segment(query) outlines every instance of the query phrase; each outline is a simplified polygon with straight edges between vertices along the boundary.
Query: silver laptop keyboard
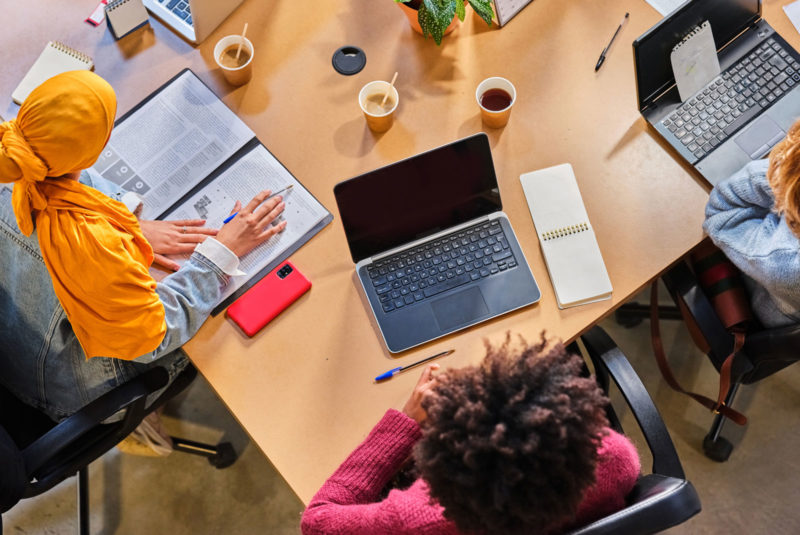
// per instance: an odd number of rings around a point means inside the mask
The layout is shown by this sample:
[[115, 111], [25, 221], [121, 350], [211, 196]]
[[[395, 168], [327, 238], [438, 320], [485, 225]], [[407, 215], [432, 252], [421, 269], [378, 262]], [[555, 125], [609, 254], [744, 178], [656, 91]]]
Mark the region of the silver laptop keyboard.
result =
[[733, 66], [717, 77], [704, 88], [680, 106], [661, 122], [665, 125], [696, 158], [702, 158], [763, 110], [768, 107], [800, 81], [800, 64], [776, 39], [770, 38]]
[[517, 264], [501, 225], [497, 219], [490, 222], [481, 223], [380, 260], [370, 265], [367, 270], [384, 312], [396, 310], [434, 296], [452, 288], [514, 268]]
[[188, 24], [192, 25], [192, 20], [189, 3], [185, 0], [158, 0], [159, 3], [164, 5], [170, 11], [183, 20]]

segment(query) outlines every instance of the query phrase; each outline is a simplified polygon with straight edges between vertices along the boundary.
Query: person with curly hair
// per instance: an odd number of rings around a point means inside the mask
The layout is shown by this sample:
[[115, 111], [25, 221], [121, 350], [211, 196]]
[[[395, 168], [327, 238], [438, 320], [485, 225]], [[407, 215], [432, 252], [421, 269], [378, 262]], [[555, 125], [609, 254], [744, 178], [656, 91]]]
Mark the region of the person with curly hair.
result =
[[[625, 507], [625, 498], [638, 478], [640, 467], [637, 451], [628, 439], [609, 428], [605, 413], [606, 399], [593, 377], [581, 377], [582, 358], [568, 353], [560, 342], [549, 348], [546, 341], [514, 350], [509, 336], [500, 347], [487, 346], [487, 355], [480, 365], [432, 375], [438, 364], [427, 366], [402, 412], [391, 409], [318, 491], [303, 514], [301, 525], [303, 535], [332, 534], [513, 534], [554, 533], [585, 524]], [[386, 489], [399, 472], [406, 472], [409, 458], [413, 464], [410, 487]]]
[[800, 218], [800, 120], [790, 128], [785, 139], [775, 146], [768, 158], [751, 162], [713, 189], [706, 207], [704, 229], [712, 240], [743, 273], [754, 313], [765, 327], [777, 327], [797, 323], [800, 319]]

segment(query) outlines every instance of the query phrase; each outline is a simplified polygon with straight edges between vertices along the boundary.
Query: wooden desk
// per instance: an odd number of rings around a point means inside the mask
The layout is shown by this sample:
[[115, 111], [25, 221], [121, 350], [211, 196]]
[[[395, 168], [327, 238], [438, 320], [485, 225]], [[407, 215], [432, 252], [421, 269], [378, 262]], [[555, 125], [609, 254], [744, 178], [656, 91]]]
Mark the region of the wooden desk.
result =
[[[222, 316], [210, 319], [185, 349], [228, 407], [305, 503], [388, 407], [401, 407], [419, 376], [410, 372], [378, 386], [371, 381], [378, 373], [451, 347], [458, 350], [441, 365], [455, 367], [478, 362], [483, 354], [483, 339], [499, 340], [509, 331], [534, 340], [545, 327], [549, 333], [571, 340], [611, 312], [699, 242], [708, 186], [648, 131], [637, 110], [630, 43], [660, 18], [643, 0], [536, 0], [503, 29], [489, 28], [473, 14], [439, 47], [412, 32], [400, 10], [389, 0], [356, 0], [337, 2], [247, 1], [199, 47], [192, 47], [152, 18], [151, 27], [116, 42], [104, 26], [93, 28], [83, 22], [97, 1], [47, 2], [11, 2], [4, 15], [23, 29], [0, 34], [0, 112], [7, 117], [17, 114], [10, 94], [48, 40], [59, 40], [93, 56], [97, 71], [117, 89], [120, 115], [185, 66], [191, 67], [240, 117], [338, 219], [291, 258], [313, 283], [313, 289], [253, 339], [246, 339]], [[332, 193], [335, 182], [482, 130], [474, 93], [477, 83], [489, 75], [505, 76], [517, 86], [518, 99], [507, 127], [489, 133], [504, 206], [544, 295], [538, 304], [394, 357], [387, 352], [358, 287]], [[613, 300], [558, 311], [518, 178], [521, 173], [565, 162], [572, 163], [614, 287]], [[210, 54], [219, 37], [240, 32], [246, 20], [255, 49], [254, 80], [239, 89], [226, 85]], [[356, 101], [359, 89], [368, 81], [389, 78], [397, 70], [400, 102], [394, 127], [382, 136], [368, 131]], [[358, 45], [367, 53], [366, 69], [353, 77], [340, 76], [331, 67], [331, 53], [344, 44]], [[764, 3], [765, 17], [798, 49], [800, 38], [779, 8], [789, 0]], [[592, 69], [625, 10], [632, 14], [598, 74]]]

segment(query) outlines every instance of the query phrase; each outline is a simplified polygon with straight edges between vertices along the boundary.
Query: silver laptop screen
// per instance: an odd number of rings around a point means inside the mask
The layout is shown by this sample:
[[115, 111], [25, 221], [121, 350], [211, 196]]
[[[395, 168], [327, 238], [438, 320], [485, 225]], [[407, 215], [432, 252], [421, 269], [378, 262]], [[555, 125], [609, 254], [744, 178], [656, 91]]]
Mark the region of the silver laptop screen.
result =
[[334, 192], [353, 260], [355, 262], [457, 225], [502, 209], [496, 177], [487, 135], [481, 133], [415, 156], [337, 184]]

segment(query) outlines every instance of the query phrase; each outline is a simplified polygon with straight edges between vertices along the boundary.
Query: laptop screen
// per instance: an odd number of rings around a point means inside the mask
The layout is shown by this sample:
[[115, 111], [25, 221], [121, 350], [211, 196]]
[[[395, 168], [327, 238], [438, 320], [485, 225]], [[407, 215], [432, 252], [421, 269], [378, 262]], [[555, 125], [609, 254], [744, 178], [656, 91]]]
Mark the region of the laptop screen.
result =
[[481, 133], [429, 151], [337, 184], [334, 192], [353, 261], [358, 261], [501, 209], [499, 191], [487, 135]]
[[761, 0], [691, 0], [675, 11], [634, 41], [633, 46], [638, 98], [640, 111], [656, 97], [675, 83], [669, 55], [673, 47], [694, 28], [705, 21], [709, 21], [717, 50], [721, 48], [759, 18], [761, 14]]

